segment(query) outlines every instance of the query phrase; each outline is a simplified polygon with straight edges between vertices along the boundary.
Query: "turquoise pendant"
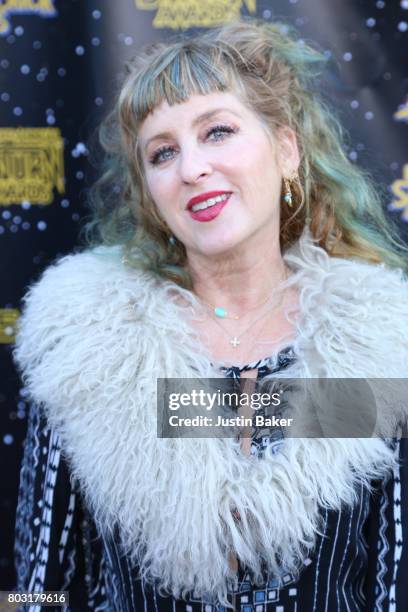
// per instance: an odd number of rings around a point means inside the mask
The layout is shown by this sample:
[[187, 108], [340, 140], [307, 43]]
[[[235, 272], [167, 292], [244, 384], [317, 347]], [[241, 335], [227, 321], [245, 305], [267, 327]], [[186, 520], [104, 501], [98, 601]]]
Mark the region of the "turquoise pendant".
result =
[[217, 308], [214, 308], [214, 315], [220, 318], [226, 318], [228, 313], [227, 312], [225, 309], [220, 307], [215, 307]]

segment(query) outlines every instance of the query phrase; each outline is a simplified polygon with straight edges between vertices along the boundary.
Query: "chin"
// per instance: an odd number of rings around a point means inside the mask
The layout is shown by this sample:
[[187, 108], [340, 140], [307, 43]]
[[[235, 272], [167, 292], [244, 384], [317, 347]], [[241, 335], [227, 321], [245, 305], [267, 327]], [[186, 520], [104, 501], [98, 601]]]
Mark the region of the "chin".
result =
[[215, 257], [223, 255], [227, 256], [227, 255], [232, 253], [238, 248], [239, 248], [243, 241], [233, 237], [234, 236], [229, 235], [222, 238], [213, 239], [204, 241], [201, 243], [196, 245], [196, 250], [205, 255], [209, 257]]

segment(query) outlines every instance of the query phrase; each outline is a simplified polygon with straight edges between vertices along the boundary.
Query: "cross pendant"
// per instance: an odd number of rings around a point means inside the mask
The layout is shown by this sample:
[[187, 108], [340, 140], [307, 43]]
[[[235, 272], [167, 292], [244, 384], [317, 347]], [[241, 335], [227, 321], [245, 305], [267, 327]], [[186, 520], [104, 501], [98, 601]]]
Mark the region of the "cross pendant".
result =
[[234, 337], [231, 341], [230, 339], [230, 343], [235, 349], [240, 343], [240, 342], [237, 337]]

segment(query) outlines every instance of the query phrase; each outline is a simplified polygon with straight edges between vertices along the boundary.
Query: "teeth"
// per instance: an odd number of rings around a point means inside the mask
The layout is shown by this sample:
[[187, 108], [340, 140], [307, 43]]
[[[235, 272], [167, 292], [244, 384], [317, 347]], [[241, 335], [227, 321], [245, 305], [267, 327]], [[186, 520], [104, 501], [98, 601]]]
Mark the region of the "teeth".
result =
[[224, 194], [211, 198], [210, 198], [204, 201], [194, 205], [191, 209], [194, 212], [206, 209], [216, 204], [217, 203], [227, 200], [230, 194]]

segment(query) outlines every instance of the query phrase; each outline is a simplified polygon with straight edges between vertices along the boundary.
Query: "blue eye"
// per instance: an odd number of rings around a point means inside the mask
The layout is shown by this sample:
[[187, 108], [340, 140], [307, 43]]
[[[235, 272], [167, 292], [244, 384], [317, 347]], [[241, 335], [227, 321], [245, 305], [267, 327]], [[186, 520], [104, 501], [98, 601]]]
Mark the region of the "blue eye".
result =
[[211, 135], [219, 135], [213, 139], [217, 140], [223, 140], [226, 136], [228, 134], [234, 133], [237, 131], [231, 127], [227, 125], [219, 125], [212, 127], [207, 133], [207, 138]]
[[[221, 141], [228, 137], [228, 135], [232, 134], [237, 132], [237, 130], [227, 125], [216, 125], [208, 130], [205, 135], [205, 139], [210, 139], [214, 141]], [[171, 159], [175, 151], [175, 147], [171, 146], [163, 146], [154, 152], [153, 155], [149, 158], [149, 162], [153, 165], [158, 165], [167, 161]], [[209, 137], [213, 136], [213, 138]]]
[[165, 146], [160, 148], [156, 151], [154, 153], [150, 158], [149, 160], [152, 165], [157, 165], [161, 163], [170, 159], [171, 159], [171, 153], [174, 151], [174, 147]]

